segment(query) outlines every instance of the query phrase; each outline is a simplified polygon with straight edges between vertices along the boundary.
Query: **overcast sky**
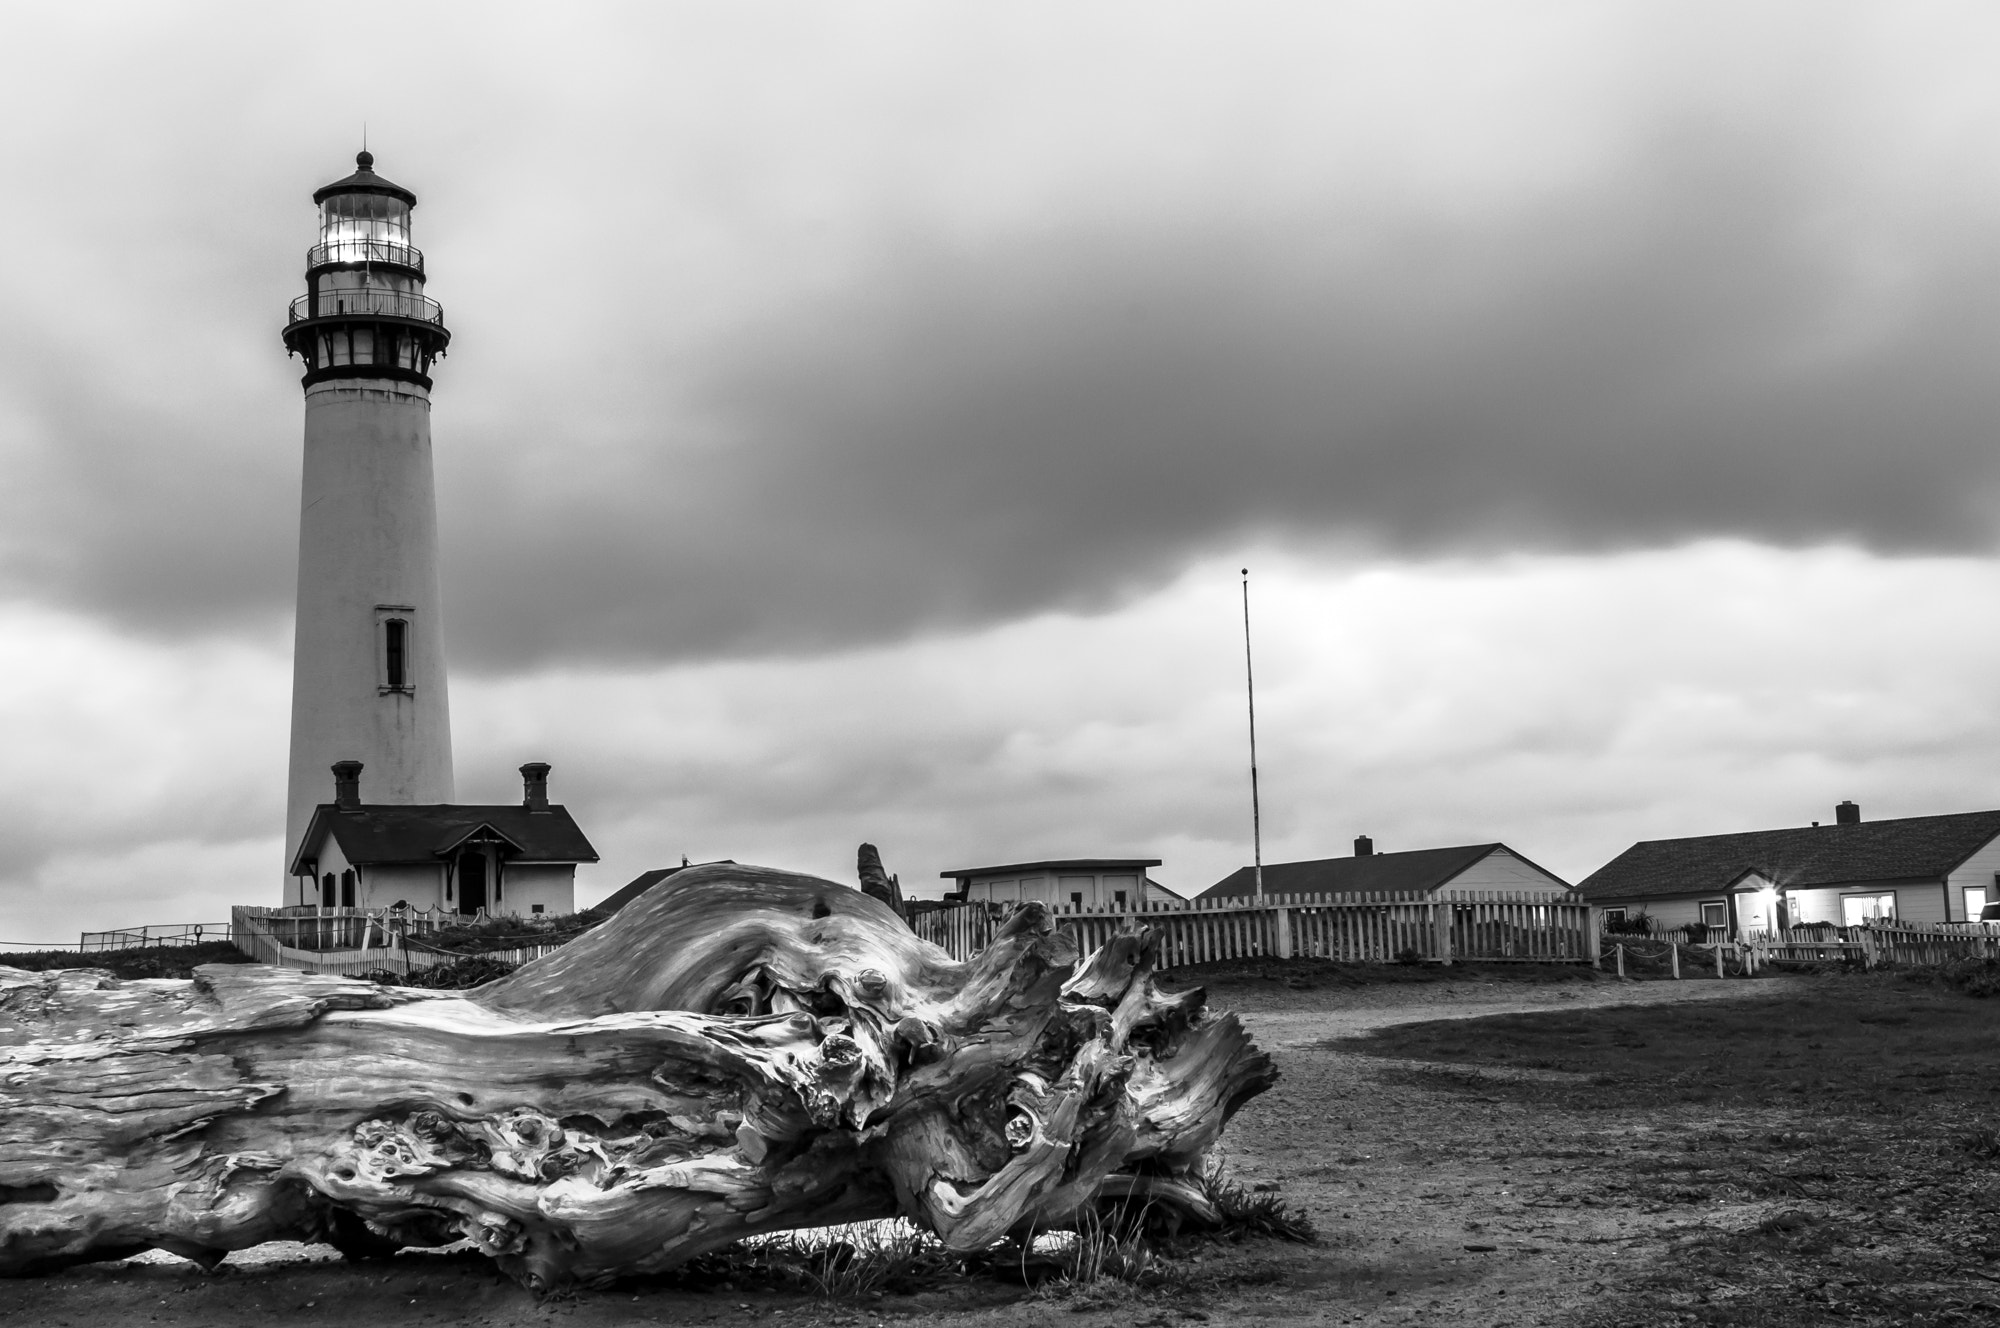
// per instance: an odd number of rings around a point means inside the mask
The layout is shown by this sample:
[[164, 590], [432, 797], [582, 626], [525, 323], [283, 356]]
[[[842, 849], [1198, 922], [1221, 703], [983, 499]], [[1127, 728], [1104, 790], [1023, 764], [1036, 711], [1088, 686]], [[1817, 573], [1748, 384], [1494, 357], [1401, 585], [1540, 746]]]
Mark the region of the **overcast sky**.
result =
[[1193, 893], [1249, 858], [1237, 567], [1254, 567], [1267, 860], [1500, 839], [1573, 880], [1638, 838], [1807, 823], [1852, 797], [1869, 817], [2000, 807], [2000, 558], [2000, 170], [2000, 16], [1988, 5], [1700, 4], [728, 4], [8, 7], [0, 28], [0, 735], [0, 941], [67, 939], [83, 927], [225, 918], [230, 902], [274, 903], [280, 864], [302, 405], [277, 332], [315, 235], [311, 190], [350, 171], [364, 121], [380, 172], [419, 193], [414, 230], [454, 335], [434, 411], [460, 797], [513, 800], [519, 763], [539, 758], [606, 860], [580, 878], [585, 901], [685, 852], [851, 876], [854, 844], [872, 838], [909, 888], [968, 863], [1059, 855], [1158, 855], [1164, 883]]

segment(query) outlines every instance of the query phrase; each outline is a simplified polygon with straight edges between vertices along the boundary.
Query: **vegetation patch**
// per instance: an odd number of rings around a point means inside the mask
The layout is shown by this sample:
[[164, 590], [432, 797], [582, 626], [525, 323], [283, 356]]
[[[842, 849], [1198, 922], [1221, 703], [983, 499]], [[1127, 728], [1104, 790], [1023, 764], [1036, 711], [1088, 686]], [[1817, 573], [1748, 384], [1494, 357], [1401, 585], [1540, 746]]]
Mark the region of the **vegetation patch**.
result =
[[[1480, 1094], [1533, 1100], [1548, 1093], [1546, 1077], [1490, 1074], [1493, 1069], [1552, 1071], [1575, 1079], [1563, 1089], [1567, 1107], [1623, 1109], [1664, 1102], [1789, 1106], [1817, 1115], [1836, 1109], [1903, 1117], [1933, 1097], [1990, 1105], [1994, 1064], [2000, 1064], [2000, 1008], [1938, 992], [1914, 990], [1888, 973], [1864, 980], [1828, 979], [1754, 999], [1548, 1012], [1405, 1024], [1330, 1044], [1341, 1050], [1449, 1067], [1477, 1067], [1478, 1072], [1454, 1077], [1461, 1087]], [[1409, 1070], [1435, 1079], [1454, 1080], [1433, 1070]]]
[[411, 939], [416, 945], [460, 955], [484, 954], [567, 942], [602, 924], [606, 919], [603, 915], [586, 910], [579, 913], [492, 917], [461, 922]]
[[191, 978], [195, 967], [206, 964], [230, 964], [254, 962], [226, 939], [194, 945], [138, 947], [84, 952], [65, 950], [0, 953], [0, 966], [36, 971], [63, 969], [87, 969], [107, 971], [120, 979]]
[[387, 970], [376, 970], [366, 976], [378, 984], [437, 990], [462, 990], [477, 987], [507, 975], [517, 968], [517, 964], [483, 955], [473, 955], [424, 967], [413, 967], [407, 974]]
[[1678, 1232], [1658, 1258], [1627, 1270], [1573, 1320], [1583, 1328], [1658, 1324], [1796, 1328], [1833, 1323], [1939, 1326], [2000, 1321], [2000, 1245], [1994, 1238], [2000, 1195], [2000, 1004], [1958, 996], [1927, 973], [1917, 985], [1894, 971], [1772, 986], [1756, 999], [1553, 1012], [1405, 1025], [1333, 1044], [1345, 1051], [1424, 1063], [1385, 1067], [1384, 1078], [1479, 1100], [1543, 1106], [1558, 1092], [1564, 1112], [1598, 1113], [1629, 1142], [1600, 1158], [1590, 1184], [1572, 1203], [1674, 1215]]

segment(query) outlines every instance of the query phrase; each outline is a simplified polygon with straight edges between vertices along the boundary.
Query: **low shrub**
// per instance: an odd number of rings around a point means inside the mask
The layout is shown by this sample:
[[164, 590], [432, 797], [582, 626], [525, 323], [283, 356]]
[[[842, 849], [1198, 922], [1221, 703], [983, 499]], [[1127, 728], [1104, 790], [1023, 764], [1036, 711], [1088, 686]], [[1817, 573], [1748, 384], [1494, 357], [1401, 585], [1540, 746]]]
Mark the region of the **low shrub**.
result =
[[1965, 995], [1982, 998], [2000, 994], [2000, 959], [1983, 958], [1952, 960], [1935, 967], [1931, 972], [1938, 982]]
[[0, 953], [0, 965], [32, 971], [63, 969], [89, 969], [107, 971], [120, 979], [191, 978], [195, 967], [207, 964], [237, 964], [254, 962], [226, 939], [197, 945], [136, 947], [125, 949], [81, 952], [64, 950]]
[[422, 968], [414, 968], [404, 975], [381, 969], [369, 975], [377, 983], [425, 989], [458, 990], [473, 988], [507, 975], [514, 971], [517, 965], [482, 955], [472, 955]]
[[412, 939], [415, 944], [457, 954], [472, 955], [568, 941], [601, 924], [606, 919], [592, 910], [577, 913], [490, 917], [462, 922]]

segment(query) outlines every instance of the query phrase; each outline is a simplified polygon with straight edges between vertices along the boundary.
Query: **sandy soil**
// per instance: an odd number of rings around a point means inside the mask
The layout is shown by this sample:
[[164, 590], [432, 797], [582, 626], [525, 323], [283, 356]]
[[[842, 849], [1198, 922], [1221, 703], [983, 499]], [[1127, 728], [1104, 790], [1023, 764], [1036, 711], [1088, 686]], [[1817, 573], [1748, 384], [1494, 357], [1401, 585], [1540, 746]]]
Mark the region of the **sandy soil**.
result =
[[166, 1256], [0, 1285], [0, 1325], [338, 1323], [344, 1325], [743, 1322], [980, 1326], [1062, 1322], [1159, 1328], [1194, 1323], [1466, 1324], [1488, 1328], [1561, 1323], [1637, 1260], [1654, 1257], [1676, 1231], [1696, 1223], [1751, 1222], [1769, 1205], [1632, 1205], [1601, 1197], [1603, 1160], [1644, 1147], [1647, 1134], [1678, 1128], [1672, 1111], [1647, 1113], [1645, 1121], [1563, 1111], [1567, 1075], [1551, 1071], [1484, 1071], [1546, 1082], [1546, 1094], [1485, 1099], [1411, 1085], [1410, 1063], [1356, 1055], [1327, 1043], [1400, 1022], [1612, 1004], [1763, 999], [1796, 979], [1535, 985], [1464, 982], [1294, 992], [1273, 981], [1215, 984], [1214, 1005], [1237, 1010], [1280, 1063], [1281, 1083], [1241, 1111], [1225, 1140], [1230, 1167], [1246, 1182], [1274, 1187], [1315, 1219], [1323, 1238], [1314, 1247], [1259, 1240], [1213, 1246], [1178, 1265], [1167, 1286], [1106, 1285], [1076, 1293], [976, 1285], [836, 1307], [796, 1295], [738, 1290], [629, 1289], [537, 1303], [474, 1257], [407, 1253], [386, 1264], [349, 1266], [296, 1247], [208, 1275]]

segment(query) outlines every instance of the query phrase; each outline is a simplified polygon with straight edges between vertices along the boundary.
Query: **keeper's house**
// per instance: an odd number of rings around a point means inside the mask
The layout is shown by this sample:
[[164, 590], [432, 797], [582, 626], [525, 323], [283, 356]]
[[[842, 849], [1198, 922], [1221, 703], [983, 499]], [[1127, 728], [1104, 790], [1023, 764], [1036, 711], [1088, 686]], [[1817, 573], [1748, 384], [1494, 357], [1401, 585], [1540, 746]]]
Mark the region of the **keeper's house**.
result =
[[1636, 843], [1583, 881], [1578, 890], [1613, 919], [1646, 914], [1658, 927], [1702, 923], [1732, 936], [1811, 922], [1849, 926], [1880, 919], [1935, 923], [1977, 920], [1984, 905], [1995, 898], [2000, 869], [2000, 810], [1863, 822], [1855, 802], [1842, 802], [1832, 824]]
[[[1368, 836], [1359, 836], [1352, 857], [1266, 864], [1263, 869], [1265, 896], [1374, 893], [1423, 894], [1432, 898], [1535, 895], [1556, 898], [1570, 893], [1570, 884], [1501, 843], [1379, 853]], [[1255, 898], [1254, 868], [1243, 866], [1196, 897], [1205, 901]]]
[[1087, 859], [1049, 860], [948, 870], [940, 876], [957, 881], [957, 888], [946, 897], [955, 901], [1012, 904], [1033, 900], [1057, 908], [1116, 909], [1184, 906], [1185, 898], [1148, 877], [1147, 870], [1162, 864], [1158, 859]]
[[316, 806], [289, 865], [294, 884], [288, 904], [375, 908], [399, 904], [473, 915], [483, 910], [492, 916], [574, 912], [574, 869], [599, 858], [565, 807], [547, 801], [548, 764], [530, 763], [521, 767], [525, 797], [519, 805], [365, 804], [359, 798], [360, 762], [344, 761], [334, 765], [336, 801]]

